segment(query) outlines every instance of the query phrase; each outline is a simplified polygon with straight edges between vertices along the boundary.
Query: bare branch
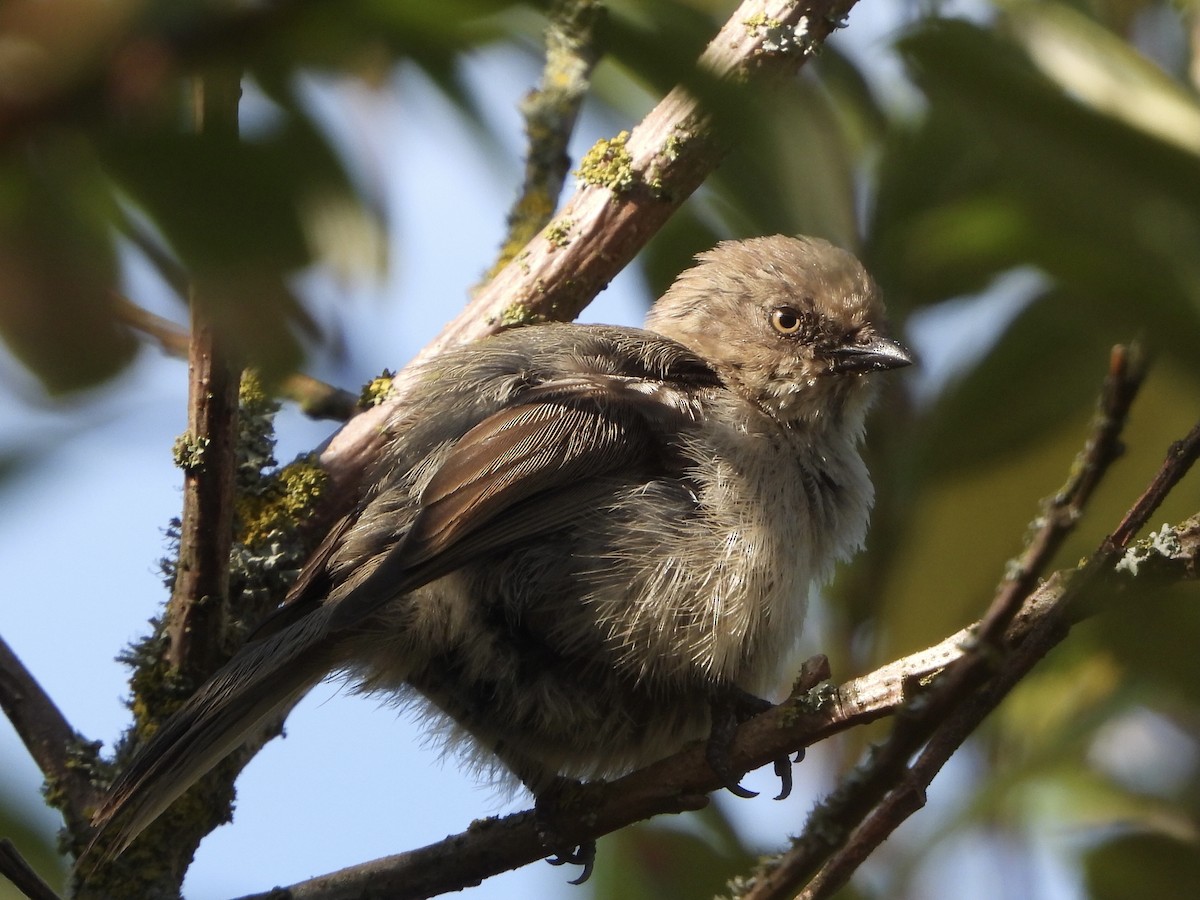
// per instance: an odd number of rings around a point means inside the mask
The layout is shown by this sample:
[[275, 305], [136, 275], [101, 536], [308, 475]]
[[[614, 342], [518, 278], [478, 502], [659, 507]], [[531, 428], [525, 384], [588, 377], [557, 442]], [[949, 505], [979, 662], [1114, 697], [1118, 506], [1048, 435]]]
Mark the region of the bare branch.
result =
[[58, 896], [21, 855], [11, 840], [4, 838], [0, 840], [0, 875], [8, 879], [28, 900], [61, 900]]
[[[280, 386], [281, 395], [299, 404], [302, 411], [311, 418], [345, 421], [362, 410], [359, 397], [352, 393], [301, 373], [293, 373], [285, 378]], [[157, 342], [167, 355], [183, 358], [188, 357], [190, 342], [188, 332], [169, 320], [151, 313], [125, 297], [118, 295], [114, 298], [116, 315], [123, 322]]]
[[[1012, 663], [1004, 655], [1012, 637], [1004, 632], [1024, 607], [1054, 553], [1079, 519], [1087, 501], [1120, 450], [1119, 435], [1145, 373], [1138, 353], [1115, 347], [1089, 437], [1063, 489], [1046, 501], [1021, 557], [1010, 569], [970, 641], [971, 652], [941, 675], [928, 693], [913, 698], [906, 706], [889, 737], [813, 811], [803, 833], [790, 850], [764, 870], [745, 897], [762, 900], [794, 896], [807, 882], [811, 897], [823, 897], [837, 889], [864, 858], [875, 841], [890, 833], [873, 811], [890, 799], [896, 814], [908, 815], [924, 804], [924, 784], [915, 784], [907, 766], [910, 759], [953, 715], [955, 710], [974, 697], [980, 720], [991, 707], [977, 707], [977, 690], [997, 672], [1008, 672]], [[903, 819], [889, 820], [893, 829]]]
[[[177, 459], [184, 471], [184, 498], [178, 563], [173, 591], [166, 610], [165, 631], [168, 639], [167, 662], [188, 683], [199, 685], [225, 658], [220, 644], [228, 602], [228, 572], [234, 510], [234, 476], [240, 370], [227, 355], [216, 329], [203, 316], [198, 288], [194, 289], [189, 357], [189, 404], [188, 431], [177, 447]], [[239, 70], [224, 70], [196, 80], [196, 118], [200, 139], [212, 143], [237, 141], [237, 114], [241, 75]]]
[[977, 640], [993, 647], [1036, 584], [1037, 580], [1081, 517], [1086, 504], [1111, 464], [1122, 452], [1120, 437], [1131, 406], [1146, 374], [1144, 357], [1136, 345], [1113, 347], [1110, 359], [1110, 368], [1101, 390], [1088, 439], [1073, 465], [1066, 484], [1054, 495], [1043, 501], [1041, 514], [1031, 526], [1031, 535], [1020, 558], [1010, 566], [978, 631]]
[[1115, 555], [1124, 551], [1174, 487], [1187, 473], [1200, 455], [1200, 422], [1184, 438], [1172, 444], [1163, 463], [1154, 479], [1128, 512], [1111, 535], [1103, 543], [1097, 555], [1105, 563], [1112, 561]]
[[52, 803], [62, 810], [66, 822], [72, 827], [86, 823], [90, 809], [98, 803], [99, 793], [91, 781], [88, 767], [82, 764], [89, 753], [94, 757], [97, 747], [87, 741], [72, 728], [62, 713], [29, 670], [23, 665], [4, 640], [0, 637], [0, 706], [45, 778]]

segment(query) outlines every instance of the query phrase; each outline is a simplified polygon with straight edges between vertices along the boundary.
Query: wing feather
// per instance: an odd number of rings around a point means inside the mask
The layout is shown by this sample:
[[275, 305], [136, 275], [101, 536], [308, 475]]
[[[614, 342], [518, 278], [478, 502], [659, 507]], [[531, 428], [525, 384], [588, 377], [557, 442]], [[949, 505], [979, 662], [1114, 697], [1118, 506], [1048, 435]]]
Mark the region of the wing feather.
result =
[[492, 414], [465, 434], [426, 487], [411, 529], [369, 577], [337, 607], [330, 627], [351, 627], [382, 603], [457, 569], [483, 552], [492, 552], [564, 526], [610, 491], [612, 476], [636, 480], [664, 473], [673, 462], [666, 435], [676, 432], [689, 413], [680, 396], [664, 397], [661, 383], [646, 391], [628, 379], [595, 376], [568, 384], [548, 385], [520, 403]]

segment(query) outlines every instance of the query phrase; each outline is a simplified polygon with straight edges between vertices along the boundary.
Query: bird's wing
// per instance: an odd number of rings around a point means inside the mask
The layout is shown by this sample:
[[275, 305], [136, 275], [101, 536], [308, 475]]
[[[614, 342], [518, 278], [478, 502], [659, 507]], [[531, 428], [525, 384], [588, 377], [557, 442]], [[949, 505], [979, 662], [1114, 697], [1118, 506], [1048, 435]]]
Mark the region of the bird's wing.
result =
[[483, 553], [494, 552], [534, 536], [559, 530], [584, 511], [592, 510], [612, 488], [607, 476], [635, 478], [665, 473], [679, 465], [668, 437], [695, 415], [685, 392], [673, 386], [633, 379], [592, 375], [535, 388], [518, 403], [490, 415], [464, 435], [425, 488], [411, 529], [361, 585], [339, 603], [329, 625], [334, 629], [352, 626], [384, 602], [457, 569]]

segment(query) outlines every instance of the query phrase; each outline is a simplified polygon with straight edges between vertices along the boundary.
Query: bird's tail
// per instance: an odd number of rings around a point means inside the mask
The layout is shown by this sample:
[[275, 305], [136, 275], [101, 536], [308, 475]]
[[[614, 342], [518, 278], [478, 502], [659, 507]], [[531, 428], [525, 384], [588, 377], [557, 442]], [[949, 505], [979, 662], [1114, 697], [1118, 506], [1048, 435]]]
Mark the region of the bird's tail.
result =
[[196, 781], [243, 742], [273, 714], [286, 710], [325, 676], [336, 663], [334, 641], [328, 636], [326, 608], [320, 608], [291, 626], [260, 641], [247, 645], [195, 693], [129, 761], [93, 818], [97, 834], [77, 865], [84, 871], [100, 861], [120, 854], [145, 828]]

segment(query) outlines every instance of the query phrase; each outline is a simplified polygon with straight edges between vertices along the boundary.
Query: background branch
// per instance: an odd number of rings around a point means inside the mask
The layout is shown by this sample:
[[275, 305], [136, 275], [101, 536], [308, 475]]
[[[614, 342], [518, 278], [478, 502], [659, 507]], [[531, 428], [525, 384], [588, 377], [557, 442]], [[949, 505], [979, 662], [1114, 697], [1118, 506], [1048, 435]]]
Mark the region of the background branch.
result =
[[[206, 285], [193, 286], [189, 365], [188, 431], [177, 448], [177, 460], [184, 472], [183, 508], [178, 561], [172, 593], [165, 616], [166, 661], [183, 682], [198, 687], [223, 661], [226, 655], [221, 645], [228, 608], [229, 565], [234, 515], [234, 479], [240, 369], [229, 357], [221, 336], [204, 313]], [[241, 70], [221, 69], [195, 81], [195, 116], [199, 139], [213, 146], [237, 141]]]
[[0, 875], [6, 878], [29, 900], [60, 900], [57, 894], [36, 872], [21, 855], [13, 843], [8, 838], [0, 839]]
[[50, 802], [61, 810], [69, 829], [86, 828], [90, 809], [97, 803], [99, 794], [91, 779], [90, 762], [94, 762], [99, 745], [87, 741], [73, 729], [57, 706], [4, 640], [0, 637], [0, 708], [12, 724], [25, 747], [41, 771], [46, 783]]
[[508, 230], [497, 260], [487, 274], [487, 278], [494, 276], [551, 220], [570, 166], [567, 147], [579, 110], [590, 84], [591, 73], [600, 55], [595, 43], [595, 26], [605, 13], [604, 4], [598, 0], [555, 0], [548, 13], [549, 20], [545, 33], [545, 64], [540, 84], [523, 100], [521, 107], [528, 144], [523, 185], [507, 217]]
[[[286, 376], [279, 386], [280, 395], [294, 401], [307, 416], [314, 419], [345, 421], [364, 409], [357, 395], [302, 373], [297, 372]], [[115, 315], [128, 325], [158, 343], [162, 350], [169, 355], [187, 359], [191, 342], [188, 332], [171, 321], [149, 312], [126, 297], [114, 296]]]

